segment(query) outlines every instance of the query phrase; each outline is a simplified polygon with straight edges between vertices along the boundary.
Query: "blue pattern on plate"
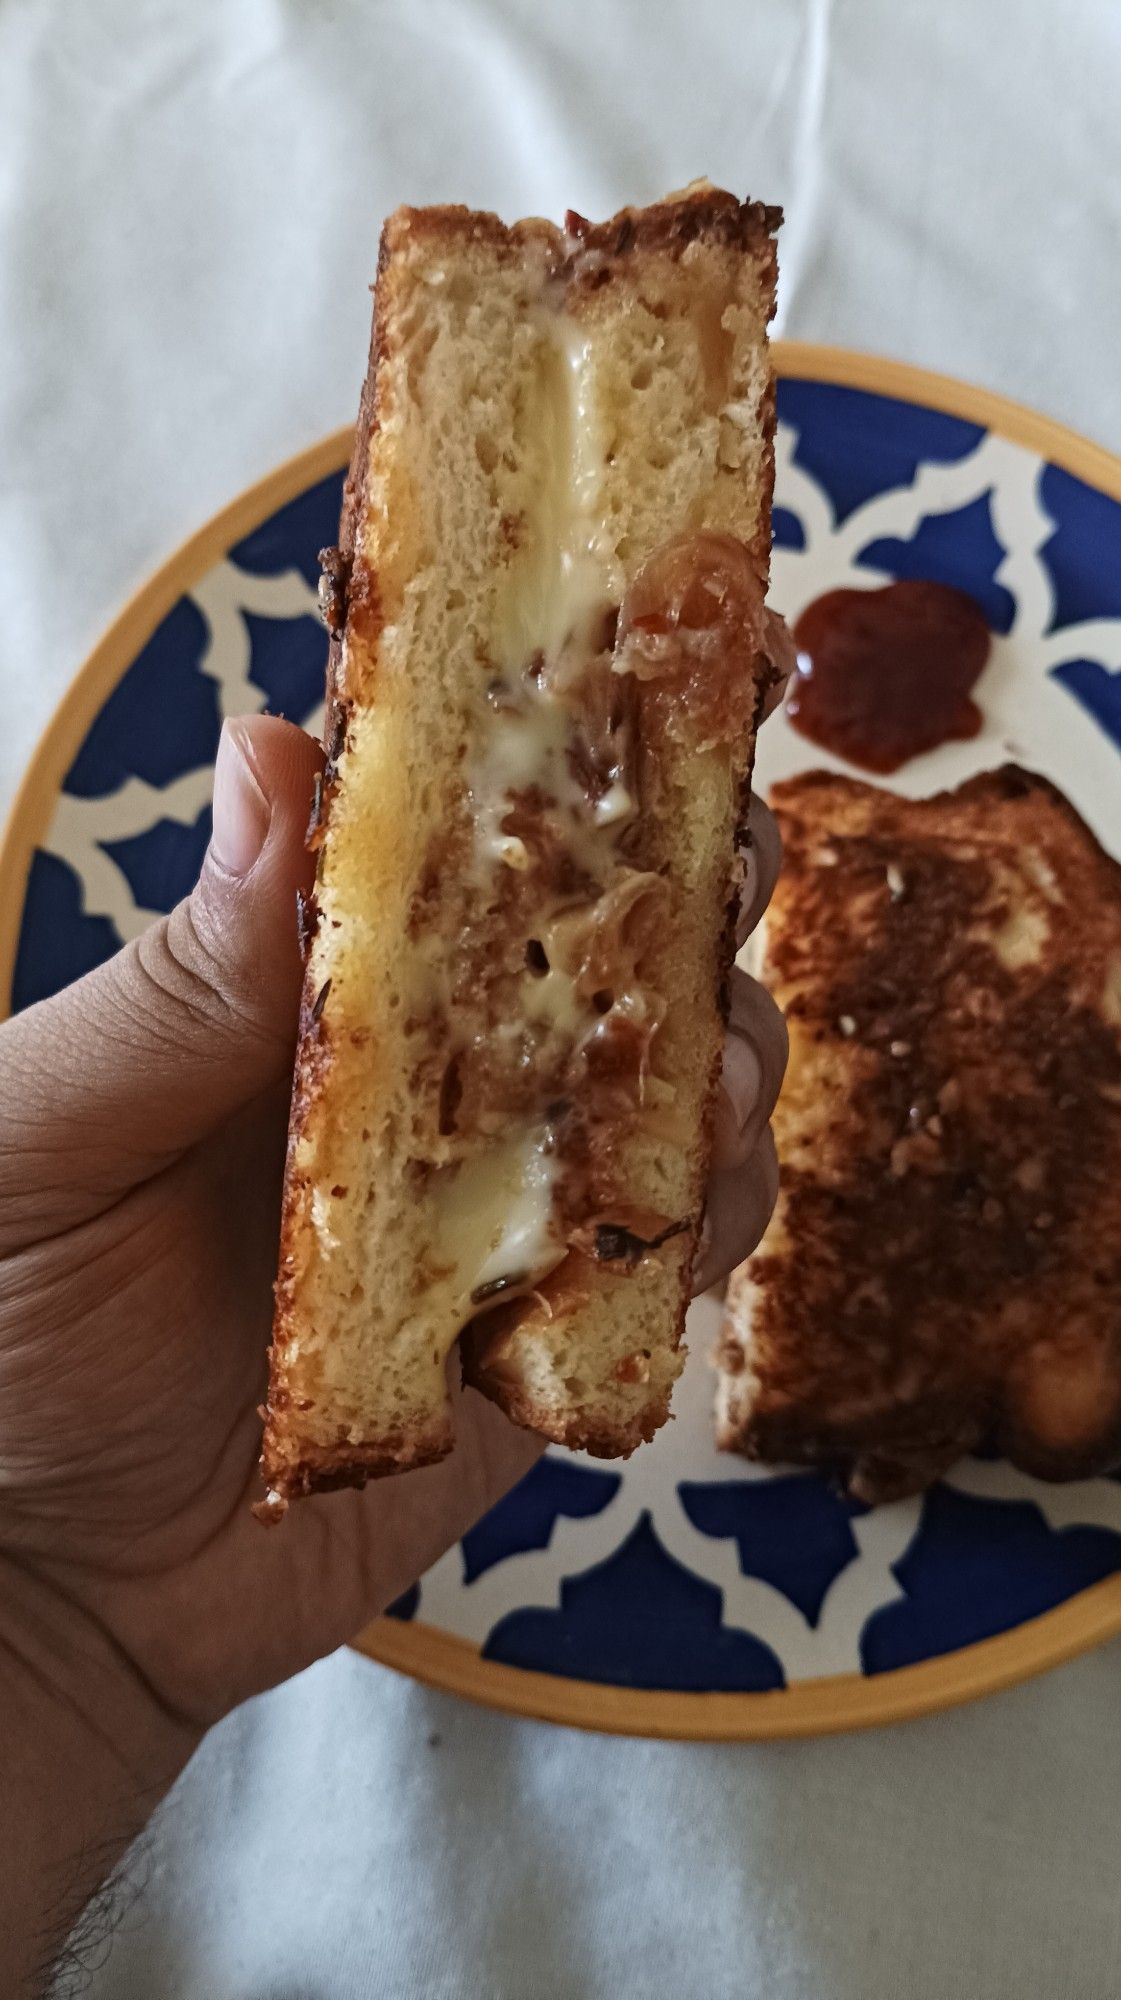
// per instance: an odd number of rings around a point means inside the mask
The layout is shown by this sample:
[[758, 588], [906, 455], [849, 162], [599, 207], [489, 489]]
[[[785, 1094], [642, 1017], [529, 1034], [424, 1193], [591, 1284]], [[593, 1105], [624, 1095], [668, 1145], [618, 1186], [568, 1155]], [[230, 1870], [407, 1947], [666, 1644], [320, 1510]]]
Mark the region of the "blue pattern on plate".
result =
[[1041, 503], [1054, 522], [1054, 531], [1038, 553], [1050, 576], [1054, 591], [1054, 611], [1050, 630], [1054, 631], [1087, 619], [1121, 617], [1121, 504], [1060, 467], [1046, 466], [1041, 473], [1039, 489]]
[[865, 1624], [861, 1651], [865, 1672], [876, 1673], [935, 1657], [1007, 1630], [1050, 1609], [1121, 1568], [1121, 1534], [1097, 1527], [1049, 1528], [1035, 1504], [981, 1499], [937, 1486], [925, 1498], [920, 1529], [894, 1570], [907, 1596], [877, 1612]]
[[720, 1592], [673, 1560], [660, 1545], [648, 1515], [643, 1515], [626, 1541], [606, 1561], [562, 1584], [558, 1610], [527, 1609], [511, 1613], [490, 1632], [484, 1656], [513, 1666], [637, 1688], [700, 1691], [766, 1691], [785, 1685], [781, 1665], [771, 1649], [754, 1637], [722, 1627]]
[[996, 536], [992, 522], [990, 493], [984, 493], [960, 509], [924, 517], [909, 540], [883, 537], [870, 541], [857, 555], [856, 562], [899, 579], [925, 579], [953, 585], [968, 592], [981, 605], [992, 628], [999, 633], [1008, 633], [1015, 615], [1015, 598], [994, 578], [1007, 553]]
[[124, 873], [138, 908], [168, 913], [184, 893], [183, 883], [191, 884], [197, 879], [211, 831], [211, 813], [208, 805], [194, 822], [186, 825], [166, 819], [159, 820], [146, 832], [116, 841], [102, 841], [97, 843]]
[[907, 401], [823, 382], [787, 378], [778, 384], [778, 418], [800, 430], [793, 462], [809, 473], [831, 500], [836, 526], [869, 500], [894, 488], [910, 485], [922, 463], [951, 463], [968, 456], [985, 436], [981, 427]]
[[776, 505], [772, 512], [772, 541], [775, 548], [801, 550], [805, 549], [805, 531], [802, 523], [796, 513], [788, 508]]
[[407, 1622], [414, 1618], [419, 1604], [420, 1588], [419, 1584], [413, 1586], [392, 1603], [387, 1609], [386, 1615], [391, 1616], [400, 1621]]
[[239, 568], [253, 575], [277, 575], [295, 567], [313, 588], [318, 584], [320, 550], [337, 542], [344, 473], [333, 472], [283, 506], [229, 550], [230, 558]]
[[774, 1584], [816, 1627], [829, 1588], [859, 1552], [850, 1523], [854, 1509], [818, 1476], [797, 1474], [762, 1480], [678, 1484], [679, 1501], [692, 1524], [707, 1536], [734, 1538], [742, 1572]]
[[38, 850], [33, 854], [12, 983], [11, 1008], [14, 1013], [62, 989], [112, 956], [120, 943], [113, 926], [106, 917], [85, 915], [82, 907], [83, 887], [71, 866], [52, 854]]
[[295, 718], [305, 716], [323, 697], [328, 637], [322, 625], [310, 616], [285, 619], [266, 618], [251, 612], [241, 613], [251, 640], [250, 680], [264, 692], [270, 712]]
[[[1045, 1488], [1033, 1502], [973, 1498], [947, 1487], [867, 1522], [813, 1474], [695, 1479], [657, 1487], [655, 1444], [634, 1475], [549, 1455], [452, 1553], [451, 1600], [433, 1599], [438, 1620], [454, 1631], [456, 1602], [487, 1624], [482, 1649], [494, 1660], [621, 1685], [695, 1690], [779, 1688], [841, 1658], [877, 1674], [1008, 1628], [1121, 1568], [1121, 1534], [1101, 1525], [1049, 1526]], [[321, 480], [241, 541], [210, 582], [172, 607], [106, 701], [64, 781], [66, 810], [31, 863], [13, 984], [16, 1009], [53, 992], [106, 958], [119, 942], [110, 907], [127, 931], [137, 909], [168, 908], [191, 887], [208, 832], [209, 773], [223, 714], [265, 703], [301, 722], [321, 698], [325, 635], [310, 615], [319, 548], [335, 539], [342, 473]], [[908, 402], [823, 383], [786, 380], [779, 387], [779, 419], [794, 432], [793, 464], [817, 486], [823, 505], [800, 512], [797, 480], [775, 505], [775, 543], [786, 565], [815, 561], [815, 538], [847, 535], [843, 560], [824, 550], [829, 578], [860, 582], [860, 566], [950, 580], [980, 597], [998, 629], [1007, 631], [1017, 607], [988, 496], [1004, 474], [984, 454], [981, 428]], [[1029, 477], [1053, 526], [1025, 523], [1054, 592], [1054, 627], [1121, 614], [1121, 506], [1052, 466]], [[1044, 669], [1121, 750], [1121, 626], [1114, 649], [1071, 633], [1069, 661], [1051, 647]], [[920, 515], [912, 487], [925, 465], [942, 466], [943, 507]], [[422, 1583], [392, 1607], [397, 1618], [431, 1617]], [[1015, 525], [1024, 513], [1022, 494], [998, 517]], [[877, 512], [862, 538], [858, 510], [872, 500]], [[1001, 1472], [983, 1464], [964, 1474], [962, 1484]], [[1117, 1481], [1101, 1481], [1090, 1492], [1117, 1495]], [[897, 496], [886, 531], [883, 495]]]
[[1078, 659], [1059, 664], [1051, 670], [1053, 677], [1071, 692], [1094, 720], [1121, 750], [1121, 669], [1108, 667], [1096, 660]]
[[512, 1554], [547, 1547], [559, 1518], [584, 1519], [601, 1512], [615, 1496], [622, 1482], [619, 1474], [593, 1470], [574, 1461], [549, 1455], [545, 1456], [486, 1517], [462, 1538], [464, 1580], [467, 1584]]
[[213, 762], [221, 727], [217, 685], [198, 671], [209, 633], [203, 615], [189, 598], [181, 598], [164, 618], [106, 701], [90, 729], [65, 780], [64, 789], [73, 796], [87, 798], [112, 794], [132, 775], [159, 787], [193, 766]]

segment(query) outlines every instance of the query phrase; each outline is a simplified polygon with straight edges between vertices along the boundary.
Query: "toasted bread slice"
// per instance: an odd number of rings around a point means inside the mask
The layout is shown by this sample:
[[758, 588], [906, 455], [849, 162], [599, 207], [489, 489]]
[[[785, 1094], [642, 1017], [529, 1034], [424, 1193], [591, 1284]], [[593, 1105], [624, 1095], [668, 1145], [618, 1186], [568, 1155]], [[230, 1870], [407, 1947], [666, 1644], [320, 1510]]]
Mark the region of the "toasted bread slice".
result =
[[291, 1126], [263, 1467], [277, 1507], [289, 1496], [440, 1458], [453, 1442], [444, 1363], [467, 1321], [466, 1374], [523, 1424], [606, 1455], [628, 1452], [666, 1417], [705, 1182], [737, 881], [734, 845], [746, 811], [755, 726], [769, 673], [762, 606], [769, 559], [774, 395], [765, 334], [774, 303], [776, 213], [705, 186], [603, 225], [500, 222], [462, 209], [400, 210], [385, 226], [376, 291], [374, 340], [337, 551], [326, 562], [325, 610], [332, 626], [325, 785], [315, 815], [318, 872]]
[[1121, 873], [1060, 793], [1042, 779], [1013, 767], [975, 777], [956, 792], [913, 803], [849, 779], [817, 773], [776, 786], [773, 801], [785, 842], [785, 867], [769, 918], [763, 974], [788, 1015], [790, 1067], [774, 1124], [783, 1174], [779, 1208], [758, 1252], [733, 1278], [719, 1351], [718, 1442], [756, 1458], [838, 1467], [857, 1497], [884, 1500], [924, 1487], [962, 1454], [989, 1439], [1022, 1468], [1049, 1479], [1089, 1475], [1112, 1465], [1121, 1453]]

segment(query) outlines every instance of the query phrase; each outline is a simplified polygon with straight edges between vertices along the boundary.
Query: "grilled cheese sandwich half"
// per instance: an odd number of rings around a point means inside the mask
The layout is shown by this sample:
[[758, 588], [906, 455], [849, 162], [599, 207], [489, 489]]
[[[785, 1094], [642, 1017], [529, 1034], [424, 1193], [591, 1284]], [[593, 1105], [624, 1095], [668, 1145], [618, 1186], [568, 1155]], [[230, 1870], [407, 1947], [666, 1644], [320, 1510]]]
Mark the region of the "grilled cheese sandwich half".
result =
[[438, 1459], [453, 1442], [445, 1363], [460, 1334], [466, 1376], [519, 1421], [555, 1439], [614, 1456], [650, 1436], [668, 1412], [703, 1198], [756, 722], [770, 677], [767, 613], [774, 394], [765, 333], [774, 303], [776, 213], [705, 186], [602, 225], [501, 222], [463, 209], [399, 210], [383, 232], [371, 355], [337, 551], [326, 562], [324, 600], [331, 626], [326, 775], [313, 830], [318, 866], [291, 1124], [263, 1465], [273, 1513], [291, 1496]]

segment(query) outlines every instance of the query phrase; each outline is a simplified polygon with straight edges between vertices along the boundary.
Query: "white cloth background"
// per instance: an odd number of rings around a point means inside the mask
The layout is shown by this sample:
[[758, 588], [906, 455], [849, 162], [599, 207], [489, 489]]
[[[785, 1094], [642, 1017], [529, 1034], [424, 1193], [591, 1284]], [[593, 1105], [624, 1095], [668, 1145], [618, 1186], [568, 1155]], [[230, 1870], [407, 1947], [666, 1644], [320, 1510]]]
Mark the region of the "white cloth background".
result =
[[[1018, 395], [1121, 449], [1121, 13], [1113, 0], [938, 0], [210, 0], [0, 0], [0, 794], [5, 800], [75, 666], [125, 594], [207, 514], [283, 457], [355, 413], [379, 218], [398, 201], [461, 200], [507, 212], [605, 212], [703, 173], [784, 205], [780, 331], [880, 350]], [[612, 1743], [474, 1711], [344, 1653], [230, 1719], [203, 1747], [155, 1829], [146, 1889], [94, 1988], [101, 2000], [444, 2000], [607, 2000], [607, 1996], [765, 2000], [1112, 2000], [1121, 1990], [1121, 1646], [978, 1708], [860, 1739], [739, 1748]]]

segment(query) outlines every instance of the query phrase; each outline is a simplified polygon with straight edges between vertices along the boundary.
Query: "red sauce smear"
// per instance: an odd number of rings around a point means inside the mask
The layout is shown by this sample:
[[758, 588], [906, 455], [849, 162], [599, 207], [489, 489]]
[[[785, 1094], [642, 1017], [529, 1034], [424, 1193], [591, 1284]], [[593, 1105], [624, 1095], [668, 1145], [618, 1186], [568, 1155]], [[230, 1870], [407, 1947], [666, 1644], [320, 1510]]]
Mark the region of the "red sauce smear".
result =
[[785, 711], [793, 724], [808, 738], [865, 769], [885, 774], [946, 741], [973, 738], [984, 720], [971, 694], [990, 652], [990, 627], [976, 600], [956, 589], [930, 581], [906, 580], [868, 591], [844, 588], [825, 593], [807, 606], [793, 628], [799, 667], [789, 687]]

